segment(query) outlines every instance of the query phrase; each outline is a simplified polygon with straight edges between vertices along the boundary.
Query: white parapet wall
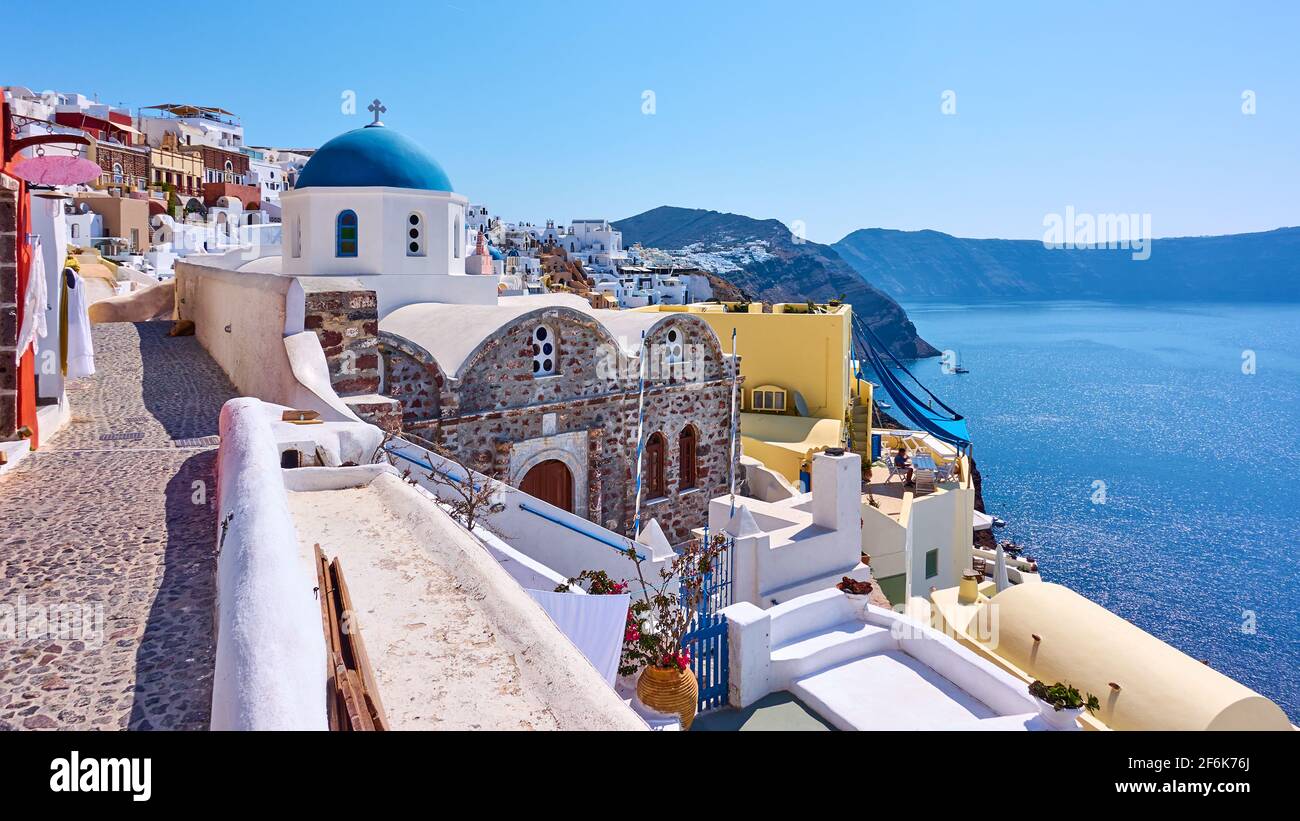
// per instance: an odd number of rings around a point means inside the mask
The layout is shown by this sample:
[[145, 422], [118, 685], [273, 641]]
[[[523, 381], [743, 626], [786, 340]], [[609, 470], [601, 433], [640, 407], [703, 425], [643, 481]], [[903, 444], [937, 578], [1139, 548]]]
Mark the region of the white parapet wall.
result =
[[845, 575], [861, 581], [871, 579], [871, 569], [861, 562], [860, 456], [853, 453], [836, 454], [818, 453], [812, 464], [812, 492], [772, 502], [746, 497], [720, 497], [710, 502], [709, 525], [713, 532], [725, 532], [735, 537], [732, 562], [733, 600], [768, 607], [812, 591], [831, 587]]
[[218, 488], [217, 637], [210, 727], [215, 730], [325, 730], [327, 720], [325, 682], [326, 654], [319, 602], [315, 598], [316, 579], [307, 572], [299, 558], [296, 533], [289, 512], [276, 445], [263, 403], [251, 397], [227, 401], [220, 416], [221, 443], [218, 456]]
[[[305, 292], [298, 278], [253, 272], [239, 272], [197, 262], [179, 261], [176, 266], [175, 296], [177, 318], [192, 321], [199, 342], [242, 394], [297, 409], [316, 410], [328, 421], [360, 421], [332, 389], [324, 351], [315, 332], [305, 330]], [[348, 287], [361, 287], [354, 281], [348, 281]]]

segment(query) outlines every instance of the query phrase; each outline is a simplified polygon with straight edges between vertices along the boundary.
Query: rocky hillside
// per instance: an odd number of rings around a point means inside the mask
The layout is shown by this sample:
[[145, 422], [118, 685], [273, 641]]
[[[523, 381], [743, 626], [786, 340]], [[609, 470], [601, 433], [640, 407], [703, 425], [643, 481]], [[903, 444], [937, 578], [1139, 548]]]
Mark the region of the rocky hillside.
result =
[[1300, 228], [1283, 228], [1268, 232], [1222, 236], [1158, 239], [1151, 241], [1149, 259], [1135, 259], [1132, 249], [1052, 249], [1035, 240], [965, 239], [934, 231], [857, 230], [832, 246], [864, 279], [900, 299], [931, 298], [966, 302], [996, 299], [1090, 299], [1124, 301], [1300, 301]]
[[798, 242], [785, 225], [776, 220], [759, 220], [736, 214], [665, 206], [613, 223], [622, 232], [625, 247], [635, 243], [664, 252], [681, 265], [701, 268], [723, 278], [745, 293], [765, 302], [797, 302], [843, 298], [900, 357], [913, 358], [938, 355], [938, 351], [918, 336], [915, 327], [895, 300], [868, 283], [830, 247], [807, 241]]

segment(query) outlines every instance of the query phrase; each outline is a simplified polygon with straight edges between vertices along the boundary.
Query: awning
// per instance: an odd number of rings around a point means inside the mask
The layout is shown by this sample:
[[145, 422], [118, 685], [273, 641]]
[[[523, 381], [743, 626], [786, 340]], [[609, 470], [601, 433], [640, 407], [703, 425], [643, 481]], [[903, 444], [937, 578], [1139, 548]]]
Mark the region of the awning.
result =
[[198, 106], [186, 104], [178, 104], [167, 103], [142, 107], [148, 109], [154, 109], [168, 112], [180, 117], [199, 116], [203, 114], [223, 114], [232, 117], [236, 116], [231, 112], [215, 107]]

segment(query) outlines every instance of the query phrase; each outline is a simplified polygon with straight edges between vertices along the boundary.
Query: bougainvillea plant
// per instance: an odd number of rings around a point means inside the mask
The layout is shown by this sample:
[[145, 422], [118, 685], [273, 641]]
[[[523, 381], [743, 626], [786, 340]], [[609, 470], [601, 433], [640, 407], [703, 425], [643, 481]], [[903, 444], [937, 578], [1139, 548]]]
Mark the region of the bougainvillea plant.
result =
[[[657, 583], [653, 584], [646, 580], [643, 565], [647, 560], [633, 543], [623, 552], [633, 563], [642, 589], [631, 597], [618, 675], [629, 676], [646, 666], [684, 670], [690, 666], [690, 652], [681, 644], [703, 599], [706, 575], [714, 568], [727, 545], [726, 537], [718, 534], [706, 544], [701, 540], [692, 540], [659, 571]], [[566, 592], [575, 585], [594, 595], [629, 593], [630, 585], [627, 580], [614, 581], [604, 570], [586, 570], [556, 588], [557, 592]]]

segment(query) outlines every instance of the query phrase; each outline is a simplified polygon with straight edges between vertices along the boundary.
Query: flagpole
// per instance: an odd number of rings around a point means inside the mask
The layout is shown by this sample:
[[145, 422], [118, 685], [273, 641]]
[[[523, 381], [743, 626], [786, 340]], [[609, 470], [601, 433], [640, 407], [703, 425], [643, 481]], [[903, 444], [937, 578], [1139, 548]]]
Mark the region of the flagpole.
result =
[[735, 513], [735, 490], [736, 478], [735, 474], [736, 456], [736, 392], [737, 384], [736, 345], [737, 331], [733, 326], [732, 339], [731, 366], [732, 374], [731, 378], [729, 432], [730, 437], [729, 466], [730, 476], [729, 485], [731, 514]]
[[640, 516], [642, 481], [642, 456], [644, 443], [643, 434], [645, 383], [647, 359], [645, 345], [646, 335], [644, 329], [641, 334], [641, 339], [639, 359], [639, 387], [635, 487], [634, 517], [632, 537], [633, 541], [638, 538], [640, 527]]

